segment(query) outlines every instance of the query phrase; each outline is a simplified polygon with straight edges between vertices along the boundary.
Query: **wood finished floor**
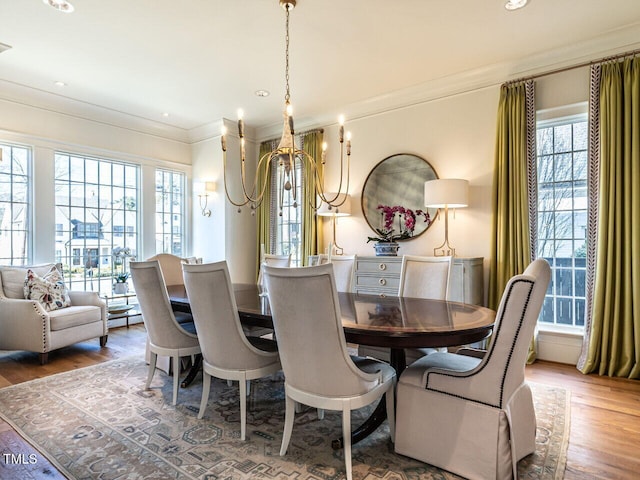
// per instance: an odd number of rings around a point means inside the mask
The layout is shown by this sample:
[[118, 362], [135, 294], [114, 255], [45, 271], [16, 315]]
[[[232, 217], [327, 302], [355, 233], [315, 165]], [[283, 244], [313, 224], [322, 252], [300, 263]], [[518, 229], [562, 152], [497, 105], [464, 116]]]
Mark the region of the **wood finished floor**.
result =
[[[526, 368], [526, 375], [530, 381], [564, 387], [571, 391], [571, 429], [565, 476], [566, 480], [599, 479], [608, 480], [640, 478], [640, 381], [635, 381], [581, 374], [572, 366], [540, 361]], [[40, 366], [38, 355], [24, 352], [0, 352], [0, 387], [6, 386], [135, 354], [143, 355], [146, 335], [143, 325], [136, 325], [129, 328], [117, 328], [110, 331], [108, 345], [104, 348], [100, 348], [97, 340], [79, 344], [50, 353], [48, 365]], [[36, 464], [22, 467], [6, 464], [0, 456], [0, 479], [58, 479], [65, 478], [40, 455]], [[12, 452], [32, 453], [33, 449], [14, 432], [10, 426], [0, 420], [0, 451], [4, 451], [10, 444]]]

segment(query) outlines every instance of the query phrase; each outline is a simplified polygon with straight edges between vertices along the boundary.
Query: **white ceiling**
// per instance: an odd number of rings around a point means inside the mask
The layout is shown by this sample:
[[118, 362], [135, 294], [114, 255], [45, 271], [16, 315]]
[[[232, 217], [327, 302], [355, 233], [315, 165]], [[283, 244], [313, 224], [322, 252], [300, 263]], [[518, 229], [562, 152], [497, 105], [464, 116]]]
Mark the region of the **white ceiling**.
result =
[[[0, 0], [0, 42], [13, 47], [0, 54], [0, 97], [81, 116], [115, 115], [158, 123], [161, 127], [188, 131], [227, 118], [235, 119], [237, 107], [244, 108], [246, 125], [262, 126], [280, 122], [284, 91], [284, 12], [275, 0], [71, 0], [76, 12], [69, 14], [58, 12], [39, 0]], [[300, 0], [291, 15], [291, 92], [295, 115], [311, 124], [346, 111], [349, 116], [383, 107], [386, 101], [409, 102], [432, 96], [454, 85], [501, 81], [639, 47], [640, 43], [640, 0], [531, 0], [525, 8], [511, 12], [503, 8], [504, 0]], [[272, 92], [268, 98], [259, 98], [253, 94], [260, 88]], [[66, 87], [55, 86], [54, 81], [66, 82]]]

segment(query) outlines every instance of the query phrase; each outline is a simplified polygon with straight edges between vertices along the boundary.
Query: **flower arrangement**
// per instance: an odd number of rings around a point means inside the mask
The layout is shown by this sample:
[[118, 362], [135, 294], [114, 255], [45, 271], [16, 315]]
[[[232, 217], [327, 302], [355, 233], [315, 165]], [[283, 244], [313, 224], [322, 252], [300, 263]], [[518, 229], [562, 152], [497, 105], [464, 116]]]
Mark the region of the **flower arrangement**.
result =
[[[378, 205], [377, 209], [381, 211], [382, 227], [374, 229], [379, 235], [375, 237], [368, 237], [367, 243], [372, 241], [379, 242], [394, 242], [398, 240], [403, 240], [412, 237], [418, 217], [423, 217], [425, 223], [430, 224], [431, 220], [429, 213], [421, 210], [413, 210], [399, 206], [394, 206]], [[393, 225], [397, 213], [398, 215], [398, 229], [397, 232]]]

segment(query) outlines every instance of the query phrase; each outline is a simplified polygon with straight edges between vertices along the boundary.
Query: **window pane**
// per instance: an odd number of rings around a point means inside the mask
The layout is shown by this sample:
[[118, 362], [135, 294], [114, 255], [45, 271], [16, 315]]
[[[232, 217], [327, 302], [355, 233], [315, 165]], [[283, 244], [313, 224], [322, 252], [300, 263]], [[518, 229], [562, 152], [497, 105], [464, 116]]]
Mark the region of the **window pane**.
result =
[[572, 144], [572, 127], [570, 123], [565, 125], [561, 125], [554, 128], [554, 153], [558, 154], [559, 153], [570, 152]]

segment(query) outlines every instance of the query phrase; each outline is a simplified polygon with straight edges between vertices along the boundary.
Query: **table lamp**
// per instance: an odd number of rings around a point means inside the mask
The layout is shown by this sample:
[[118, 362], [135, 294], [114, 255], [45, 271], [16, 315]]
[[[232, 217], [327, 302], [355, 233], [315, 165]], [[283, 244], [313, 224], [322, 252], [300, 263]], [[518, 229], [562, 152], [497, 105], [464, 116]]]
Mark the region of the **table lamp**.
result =
[[463, 179], [437, 179], [425, 182], [424, 189], [424, 203], [426, 207], [433, 208], [444, 209], [445, 221], [445, 239], [443, 243], [434, 249], [434, 256], [455, 256], [455, 249], [450, 243], [448, 237], [448, 212], [449, 208], [462, 208], [468, 206], [468, 181]]
[[[317, 212], [317, 216], [332, 217], [332, 222], [333, 236], [332, 243], [335, 249], [337, 255], [342, 255], [344, 249], [338, 246], [336, 239], [336, 229], [337, 217], [351, 216], [351, 200], [350, 195], [346, 194], [329, 193], [325, 193], [326, 198], [331, 199], [336, 198], [336, 200], [332, 203], [338, 206], [332, 206], [324, 202], [322, 202], [320, 207]], [[330, 255], [333, 252], [329, 252]]]

